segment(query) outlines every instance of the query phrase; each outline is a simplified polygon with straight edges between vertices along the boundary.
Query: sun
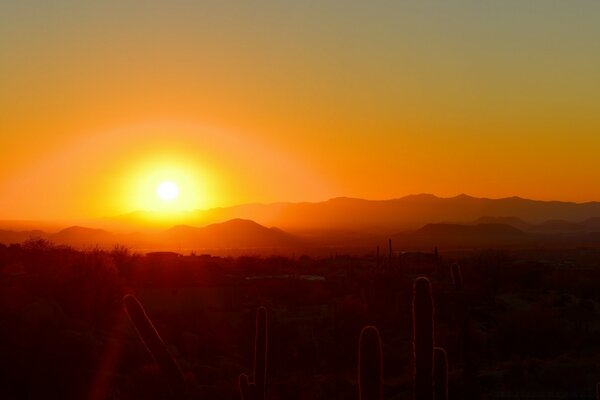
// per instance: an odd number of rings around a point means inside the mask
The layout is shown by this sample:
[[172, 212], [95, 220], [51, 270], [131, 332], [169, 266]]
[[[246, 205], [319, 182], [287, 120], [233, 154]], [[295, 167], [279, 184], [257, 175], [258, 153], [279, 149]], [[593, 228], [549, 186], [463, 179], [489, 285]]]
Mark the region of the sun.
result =
[[190, 211], [207, 208], [211, 198], [208, 194], [212, 192], [213, 178], [203, 165], [194, 164], [195, 160], [189, 160], [183, 156], [161, 156], [154, 155], [141, 158], [129, 168], [129, 173], [124, 175], [122, 182], [122, 194], [121, 201], [123, 212], [130, 210], [146, 211], [153, 217], [160, 218]]
[[175, 200], [179, 194], [179, 187], [176, 182], [170, 181], [163, 181], [157, 186], [156, 191], [157, 196], [162, 200], [168, 202]]

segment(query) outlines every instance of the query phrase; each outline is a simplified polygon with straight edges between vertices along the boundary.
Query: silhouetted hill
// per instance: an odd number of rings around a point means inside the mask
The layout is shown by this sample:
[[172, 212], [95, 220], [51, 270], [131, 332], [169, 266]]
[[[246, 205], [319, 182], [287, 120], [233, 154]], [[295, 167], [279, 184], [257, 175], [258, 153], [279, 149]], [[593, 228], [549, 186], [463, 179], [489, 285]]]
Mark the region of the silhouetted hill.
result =
[[39, 230], [23, 231], [4, 230], [0, 230], [0, 243], [10, 244], [11, 243], [19, 243], [27, 240], [31, 238], [46, 238], [47, 234], [44, 232]]
[[483, 223], [497, 223], [509, 225], [526, 232], [553, 234], [570, 234], [600, 231], [600, 218], [590, 218], [580, 222], [575, 222], [557, 219], [553, 219], [545, 221], [539, 224], [530, 224], [518, 218], [512, 217], [483, 217], [478, 219], [471, 224], [475, 225]]
[[474, 236], [525, 236], [524, 232], [516, 228], [509, 225], [496, 223], [489, 223], [485, 224], [470, 225], [448, 224], [428, 224], [414, 233], [417, 235], [435, 235], [439, 236], [458, 235], [465, 237]]
[[116, 244], [119, 242], [119, 238], [115, 235], [107, 231], [100, 229], [95, 229], [78, 226], [73, 226], [62, 230], [55, 234], [47, 235], [48, 239], [57, 244], [64, 244], [73, 246], [90, 245], [104, 245]]
[[600, 217], [595, 217], [593, 218], [589, 218], [581, 222], [581, 224], [591, 231], [600, 231]]
[[432, 248], [435, 246], [439, 246], [443, 248], [464, 248], [516, 246], [530, 243], [537, 238], [514, 227], [504, 224], [485, 224], [471, 225], [449, 224], [428, 224], [420, 229], [412, 232], [401, 233], [393, 236], [393, 240], [398, 246], [412, 248]]
[[479, 218], [471, 223], [472, 225], [487, 224], [502, 224], [511, 226], [523, 231], [527, 231], [531, 229], [533, 225], [528, 223], [523, 220], [519, 218], [513, 217], [493, 217], [486, 216]]
[[198, 228], [184, 225], [174, 227], [158, 235], [163, 243], [176, 244], [180, 246], [207, 248], [274, 248], [295, 246], [301, 244], [299, 239], [277, 228], [268, 228], [249, 220], [239, 219], [235, 219], [222, 223], [212, 224], [202, 228]]
[[536, 225], [531, 228], [531, 230], [536, 232], [557, 233], [572, 233], [585, 232], [590, 230], [584, 224], [562, 220], [552, 219]]

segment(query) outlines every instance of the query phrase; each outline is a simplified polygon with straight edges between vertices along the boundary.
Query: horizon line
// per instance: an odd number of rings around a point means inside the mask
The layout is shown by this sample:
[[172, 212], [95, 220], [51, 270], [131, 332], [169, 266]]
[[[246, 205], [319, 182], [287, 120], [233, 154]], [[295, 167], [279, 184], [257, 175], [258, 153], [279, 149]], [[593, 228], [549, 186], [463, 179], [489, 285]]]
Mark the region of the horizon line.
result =
[[570, 200], [552, 200], [528, 198], [517, 195], [500, 197], [479, 197], [464, 193], [445, 197], [431, 193], [419, 192], [397, 197], [379, 199], [348, 196], [336, 196], [322, 200], [312, 201], [284, 201], [262, 202], [250, 202], [206, 208], [199, 208], [183, 210], [157, 210], [139, 209], [121, 213], [110, 215], [79, 217], [68, 217], [62, 218], [58, 217], [44, 218], [29, 217], [13, 218], [4, 218], [0, 217], [0, 223], [37, 223], [42, 222], [50, 224], [53, 223], [78, 222], [102, 220], [128, 216], [139, 213], [143, 213], [166, 216], [178, 215], [199, 212], [207, 212], [229, 208], [253, 206], [293, 205], [302, 204], [314, 204], [325, 203], [337, 200], [353, 200], [371, 202], [386, 202], [402, 200], [413, 197], [429, 197], [442, 200], [449, 200], [462, 198], [467, 199], [499, 201], [497, 200], [520, 200], [547, 203], [553, 203], [574, 204], [581, 205], [599, 203], [599, 200], [588, 200], [579, 202]]

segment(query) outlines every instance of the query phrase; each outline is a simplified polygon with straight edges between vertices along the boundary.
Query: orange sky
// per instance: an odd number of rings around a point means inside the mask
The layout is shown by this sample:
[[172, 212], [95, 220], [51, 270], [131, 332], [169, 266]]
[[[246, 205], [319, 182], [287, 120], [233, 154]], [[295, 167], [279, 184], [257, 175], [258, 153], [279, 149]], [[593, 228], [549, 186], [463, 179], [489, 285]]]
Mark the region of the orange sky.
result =
[[127, 2], [108, 1], [91, 4], [62, 0], [50, 3], [43, 1], [6, 1], [0, 5], [0, 219], [97, 217], [144, 208], [160, 208], [152, 189], [162, 179], [178, 180], [182, 190], [176, 209], [204, 208], [250, 202], [313, 201], [339, 196], [380, 199], [424, 192], [450, 196], [463, 192], [478, 196], [497, 197], [510, 196], [579, 201], [600, 200], [600, 55], [600, 2], [582, 1], [576, 7], [566, 2], [452, 2], [299, 2]]

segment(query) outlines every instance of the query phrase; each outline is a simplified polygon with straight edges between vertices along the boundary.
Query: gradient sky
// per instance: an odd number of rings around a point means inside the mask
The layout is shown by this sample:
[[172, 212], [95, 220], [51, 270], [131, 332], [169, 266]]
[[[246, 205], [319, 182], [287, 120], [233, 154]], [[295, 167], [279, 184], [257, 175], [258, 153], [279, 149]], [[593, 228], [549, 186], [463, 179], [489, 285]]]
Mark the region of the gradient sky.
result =
[[158, 180], [175, 178], [183, 189], [177, 208], [192, 209], [255, 202], [322, 200], [336, 196], [382, 199], [423, 192], [449, 197], [463, 192], [486, 197], [520, 196], [533, 198], [579, 201], [600, 200], [600, 4], [596, 1], [199, 1], [3, 1], [0, 8], [0, 219], [94, 217], [158, 207], [152, 189]]

